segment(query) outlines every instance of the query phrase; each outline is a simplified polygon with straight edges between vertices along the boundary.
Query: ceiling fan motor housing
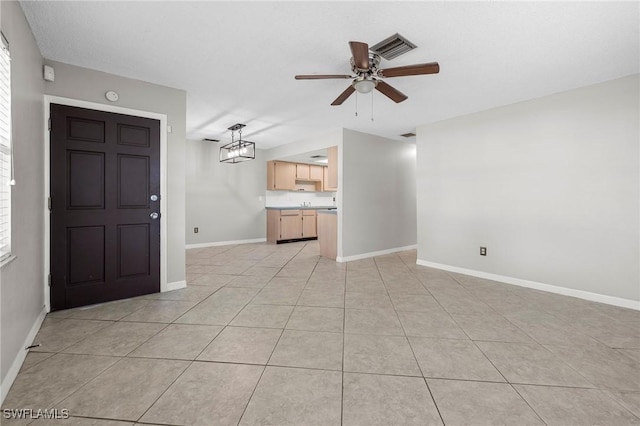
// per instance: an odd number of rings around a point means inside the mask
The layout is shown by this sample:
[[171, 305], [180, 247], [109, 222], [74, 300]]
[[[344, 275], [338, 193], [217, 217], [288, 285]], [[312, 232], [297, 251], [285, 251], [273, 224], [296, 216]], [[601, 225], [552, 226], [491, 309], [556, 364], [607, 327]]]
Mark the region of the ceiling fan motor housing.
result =
[[351, 68], [353, 73], [357, 76], [377, 76], [378, 71], [380, 62], [380, 56], [374, 53], [369, 53], [369, 62], [370, 66], [369, 69], [364, 71], [356, 67], [353, 57], [350, 58]]

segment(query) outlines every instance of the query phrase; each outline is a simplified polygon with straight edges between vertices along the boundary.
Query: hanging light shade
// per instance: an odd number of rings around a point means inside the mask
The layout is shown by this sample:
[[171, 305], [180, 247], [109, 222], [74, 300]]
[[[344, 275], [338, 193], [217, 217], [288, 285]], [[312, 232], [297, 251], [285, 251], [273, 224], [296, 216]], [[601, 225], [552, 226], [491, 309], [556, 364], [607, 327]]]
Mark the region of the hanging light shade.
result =
[[354, 83], [354, 88], [360, 93], [364, 94], [369, 93], [375, 88], [377, 84], [375, 81], [371, 80], [364, 79], [358, 81]]
[[[255, 159], [255, 143], [248, 141], [242, 139], [242, 129], [246, 125], [238, 123], [227, 129], [232, 131], [232, 142], [221, 147], [219, 154], [219, 161], [234, 164]], [[238, 141], [234, 137], [235, 131], [238, 131], [239, 135]]]

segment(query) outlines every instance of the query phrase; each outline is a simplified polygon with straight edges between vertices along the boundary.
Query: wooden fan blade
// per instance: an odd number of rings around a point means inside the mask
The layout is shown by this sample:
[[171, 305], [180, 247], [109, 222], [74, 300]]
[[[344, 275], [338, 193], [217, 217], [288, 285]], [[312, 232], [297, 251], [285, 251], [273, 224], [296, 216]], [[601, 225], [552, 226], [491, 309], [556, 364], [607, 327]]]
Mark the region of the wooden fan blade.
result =
[[348, 86], [346, 90], [341, 93], [332, 103], [331, 105], [334, 106], [341, 105], [349, 96], [355, 92], [355, 89], [352, 85]]
[[369, 70], [370, 66], [369, 59], [369, 49], [366, 43], [354, 41], [350, 41], [349, 43], [352, 54], [353, 60], [356, 68], [360, 70], [365, 71]]
[[348, 79], [353, 78], [352, 76], [348, 75], [296, 75], [295, 78], [297, 80], [304, 80], [325, 79]]
[[395, 77], [415, 75], [431, 74], [435, 74], [439, 72], [439, 65], [436, 61], [431, 63], [427, 63], [404, 66], [379, 70], [379, 74], [383, 77]]
[[401, 92], [391, 86], [383, 81], [379, 81], [375, 88], [380, 92], [395, 102], [399, 103], [409, 98]]

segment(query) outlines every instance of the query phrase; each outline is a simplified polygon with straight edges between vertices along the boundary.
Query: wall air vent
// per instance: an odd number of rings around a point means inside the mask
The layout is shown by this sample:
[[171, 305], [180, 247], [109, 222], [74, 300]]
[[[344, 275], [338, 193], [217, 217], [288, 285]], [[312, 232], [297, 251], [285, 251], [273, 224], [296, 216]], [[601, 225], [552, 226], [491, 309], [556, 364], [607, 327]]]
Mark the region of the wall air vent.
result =
[[312, 159], [320, 159], [327, 158], [327, 156], [321, 155], [313, 155], [309, 157]]
[[410, 133], [401, 134], [400, 136], [407, 138], [415, 137], [416, 135], [415, 133], [409, 132]]
[[371, 47], [370, 50], [388, 61], [416, 48], [417, 46], [399, 34], [397, 33]]

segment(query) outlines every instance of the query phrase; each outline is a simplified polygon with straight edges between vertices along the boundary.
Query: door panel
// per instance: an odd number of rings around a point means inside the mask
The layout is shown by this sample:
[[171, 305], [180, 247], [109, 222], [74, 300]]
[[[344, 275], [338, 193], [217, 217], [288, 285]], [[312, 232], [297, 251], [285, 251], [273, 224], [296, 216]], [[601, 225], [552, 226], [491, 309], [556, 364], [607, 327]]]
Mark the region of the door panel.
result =
[[157, 120], [53, 104], [51, 108], [51, 300], [52, 311], [156, 292], [160, 290], [160, 219], [151, 219], [150, 213], [159, 212], [160, 200], [150, 201], [151, 194], [160, 194], [160, 126]]
[[105, 123], [102, 121], [92, 120], [75, 117], [68, 117], [66, 124], [68, 129], [67, 138], [71, 140], [98, 143], [105, 143]]
[[149, 187], [149, 157], [145, 156], [138, 156], [124, 155], [118, 154], [118, 208], [143, 208], [148, 209], [150, 201]]
[[118, 145], [126, 145], [142, 147], [150, 147], [150, 133], [148, 128], [144, 127], [128, 125], [118, 124]]
[[122, 225], [118, 226], [118, 256], [117, 256], [119, 268], [118, 278], [149, 275], [149, 261], [150, 253], [149, 240], [149, 224], [133, 224], [131, 225]]
[[104, 209], [104, 192], [105, 186], [104, 177], [104, 153], [97, 152], [75, 151], [69, 150], [67, 153], [68, 174], [67, 179], [67, 205], [69, 209]]
[[69, 266], [68, 268], [69, 278], [68, 280], [70, 285], [78, 285], [93, 282], [104, 282], [104, 251], [105, 243], [104, 226], [86, 226], [84, 227], [73, 227], [67, 228], [67, 249]]

